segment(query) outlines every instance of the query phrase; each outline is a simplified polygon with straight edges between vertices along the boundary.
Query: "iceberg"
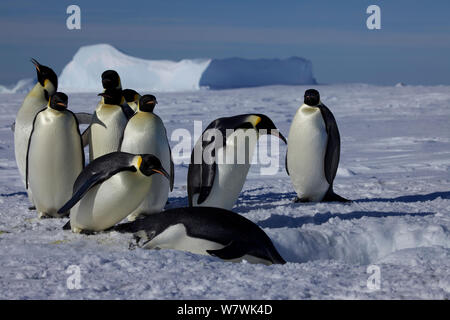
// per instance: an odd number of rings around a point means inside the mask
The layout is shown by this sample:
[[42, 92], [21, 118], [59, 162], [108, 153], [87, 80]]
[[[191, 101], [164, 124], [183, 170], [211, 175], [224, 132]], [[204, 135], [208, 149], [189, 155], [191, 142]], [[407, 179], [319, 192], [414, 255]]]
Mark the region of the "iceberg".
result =
[[103, 89], [101, 85], [101, 75], [105, 70], [112, 69], [116, 70], [119, 74], [121, 78], [123, 88], [130, 88], [140, 91], [190, 91], [200, 89], [199, 84], [201, 76], [210, 63], [211, 59], [196, 59], [192, 60], [184, 59], [179, 61], [161, 60], [148, 60], [129, 56], [121, 52], [112, 46], [107, 44], [99, 44], [81, 47], [76, 53], [73, 58], [64, 68], [59, 78], [60, 90], [66, 92], [101, 92]]
[[292, 57], [287, 59], [245, 59], [239, 58], [217, 59], [213, 60], [203, 74], [200, 80], [200, 86], [205, 86], [211, 89], [226, 89], [233, 88], [254, 87], [272, 85], [294, 85], [317, 84], [312, 72], [312, 63], [304, 58], [296, 57]]
[[6, 86], [0, 85], [0, 93], [28, 93], [35, 85], [37, 81], [37, 80], [29, 78], [25, 79], [23, 79], [18, 81], [15, 85], [10, 86]]

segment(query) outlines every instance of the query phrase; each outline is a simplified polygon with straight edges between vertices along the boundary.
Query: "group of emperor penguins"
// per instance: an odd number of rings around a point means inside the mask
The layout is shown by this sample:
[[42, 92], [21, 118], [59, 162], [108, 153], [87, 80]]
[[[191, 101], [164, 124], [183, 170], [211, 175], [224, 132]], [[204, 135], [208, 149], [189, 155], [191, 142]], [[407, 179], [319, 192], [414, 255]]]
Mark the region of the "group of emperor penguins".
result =
[[[174, 165], [165, 125], [154, 111], [158, 102], [153, 95], [142, 95], [131, 89], [123, 90], [118, 72], [109, 69], [101, 75], [103, 92], [98, 94], [101, 98], [93, 114], [69, 112], [67, 95], [58, 91], [58, 78], [53, 70], [32, 59], [37, 73], [37, 83], [28, 94], [19, 110], [13, 127], [16, 161], [30, 201], [40, 217], [71, 217], [65, 228], [77, 232], [89, 233], [111, 230], [122, 232], [133, 232], [138, 247], [161, 249], [174, 249], [215, 256], [228, 261], [246, 260], [252, 263], [285, 263], [268, 236], [254, 223], [231, 210], [236, 203], [248, 173], [255, 143], [236, 144], [238, 137], [254, 130], [257, 138], [261, 134], [273, 134], [289, 145], [286, 157], [286, 170], [297, 194], [296, 202], [349, 201], [333, 193], [333, 181], [336, 175], [340, 153], [340, 136], [334, 116], [322, 102], [318, 91], [310, 89], [305, 92], [304, 103], [298, 110], [291, 125], [288, 143], [271, 119], [263, 114], [245, 114], [221, 118], [212, 121], [194, 146], [188, 171], [187, 186], [189, 207], [164, 210], [174, 183]], [[195, 153], [204, 151], [219, 141], [203, 137], [210, 128], [222, 133], [221, 152], [235, 155], [243, 151], [247, 157], [244, 163], [223, 163], [216, 161], [217, 153], [212, 153], [212, 159], [195, 161]], [[89, 164], [85, 166], [84, 149], [89, 145]], [[80, 124], [89, 125], [81, 135]], [[117, 224], [128, 216], [129, 223]]]

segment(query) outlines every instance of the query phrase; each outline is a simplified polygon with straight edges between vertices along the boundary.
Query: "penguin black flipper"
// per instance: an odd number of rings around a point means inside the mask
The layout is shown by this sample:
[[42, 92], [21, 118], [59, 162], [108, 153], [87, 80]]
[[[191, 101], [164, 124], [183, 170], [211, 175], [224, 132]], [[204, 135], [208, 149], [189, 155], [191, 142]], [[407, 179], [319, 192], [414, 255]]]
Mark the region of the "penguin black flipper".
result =
[[325, 105], [321, 104], [319, 106], [326, 128], [328, 139], [327, 144], [324, 164], [325, 176], [329, 184], [332, 185], [333, 182], [336, 175], [339, 162], [340, 152], [340, 136], [336, 121], [333, 115], [329, 109]]
[[[76, 126], [78, 134], [80, 137], [81, 154], [82, 158], [82, 168], [86, 167], [85, 166], [85, 161], [84, 144], [84, 140], [82, 135], [80, 131], [79, 125], [80, 125], [79, 119], [76, 114], [69, 110], [66, 110], [66, 112], [69, 112], [74, 118], [75, 123], [76, 121]], [[90, 115], [90, 118], [92, 118], [92, 115]]]
[[29, 136], [27, 147], [26, 162], [26, 175], [25, 173], [26, 188], [28, 191], [28, 185], [29, 167], [28, 159], [29, 157], [29, 153], [31, 142], [32, 137], [34, 132], [35, 126], [35, 122], [37, 118], [40, 113], [47, 109], [47, 107], [45, 107], [36, 114], [33, 120], [33, 123], [31, 132]]
[[225, 260], [229, 260], [241, 258], [243, 256], [247, 253], [247, 249], [240, 243], [235, 241], [231, 241], [230, 243], [221, 249], [215, 250], [206, 250], [207, 253], [211, 255]]
[[[221, 126], [220, 119], [214, 121], [203, 131], [202, 136], [195, 146], [191, 156], [191, 162], [188, 171], [188, 192], [189, 206], [193, 206], [193, 195], [198, 193], [199, 195], [197, 200], [197, 204], [203, 203], [209, 195], [212, 189], [216, 172], [217, 165], [214, 150], [211, 152], [211, 163], [205, 163], [203, 156], [204, 149], [215, 142], [215, 136], [209, 141], [203, 141], [202, 138], [206, 131], [212, 129], [216, 129], [222, 132], [223, 144], [224, 148], [226, 144], [225, 127]], [[195, 163], [195, 153], [199, 153], [201, 160], [201, 164]], [[201, 148], [200, 151], [196, 149]]]
[[90, 124], [88, 127], [88, 128], [85, 129], [81, 136], [82, 138], [82, 142], [83, 148], [87, 146], [89, 143], [91, 128]]
[[191, 164], [189, 165], [188, 174], [188, 193], [189, 205], [193, 207], [193, 195], [198, 193], [199, 195], [197, 200], [197, 204], [203, 203], [207, 198], [212, 188], [216, 171], [216, 165], [215, 161], [211, 164], [207, 164], [203, 160], [201, 164], [197, 164], [193, 163], [194, 154], [192, 154]]
[[133, 109], [125, 102], [126, 103], [121, 104], [120, 106], [123, 112], [127, 119], [128, 120], [130, 120], [133, 116], [135, 113]]
[[82, 112], [78, 113], [75, 113], [75, 116], [79, 124], [90, 124], [92, 120], [93, 114]]
[[169, 178], [170, 186], [170, 191], [173, 191], [174, 183], [174, 164], [172, 154], [172, 152], [169, 144], [170, 161], [170, 180]]
[[290, 175], [288, 167], [288, 154], [287, 152], [289, 151], [286, 151], [285, 160], [285, 168], [287, 175]]
[[72, 197], [63, 207], [58, 210], [59, 214], [67, 212], [94, 186], [101, 183], [116, 174], [122, 171], [131, 171], [135, 173], [136, 169], [132, 163], [135, 155], [129, 153], [119, 152], [114, 152], [102, 156], [94, 160], [86, 166], [77, 178], [74, 184]]
[[332, 113], [324, 104], [320, 104], [319, 107], [325, 124], [328, 137], [324, 165], [325, 177], [330, 186], [322, 201], [335, 202], [333, 201], [344, 202], [350, 202], [350, 200], [344, 198], [334, 193], [333, 188], [333, 182], [335, 178], [337, 171], [339, 162], [340, 154], [340, 136], [336, 121]]
[[63, 226], [63, 230], [71, 230], [71, 227], [70, 220]]

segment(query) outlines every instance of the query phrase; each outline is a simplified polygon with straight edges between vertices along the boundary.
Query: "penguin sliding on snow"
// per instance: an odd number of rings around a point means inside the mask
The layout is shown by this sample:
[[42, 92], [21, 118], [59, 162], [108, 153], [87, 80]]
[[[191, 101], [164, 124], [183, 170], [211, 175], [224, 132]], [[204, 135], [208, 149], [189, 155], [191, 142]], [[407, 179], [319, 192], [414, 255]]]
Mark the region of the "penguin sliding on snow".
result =
[[169, 175], [163, 168], [159, 159], [153, 155], [147, 154], [138, 155], [121, 152], [113, 152], [97, 158], [87, 165], [77, 178], [73, 186], [72, 198], [58, 210], [59, 215], [70, 211], [70, 227], [73, 232], [93, 232], [106, 230], [122, 220], [137, 208], [148, 195], [151, 185], [151, 176], [156, 173], [163, 175], [169, 180]]
[[122, 91], [126, 102], [134, 112], [137, 112], [138, 108], [138, 104], [141, 97], [141, 95], [137, 92], [134, 90], [130, 89], [126, 89]]
[[338, 195], [333, 192], [333, 182], [338, 168], [340, 153], [340, 136], [336, 121], [332, 113], [320, 100], [320, 95], [318, 91], [313, 89], [305, 90], [304, 103], [298, 110], [294, 118], [289, 132], [288, 143], [288, 149], [286, 157], [286, 170], [292, 181], [295, 190], [298, 196], [295, 202], [306, 202], [335, 201], [346, 202], [350, 201]]
[[151, 154], [159, 158], [164, 169], [170, 172], [170, 181], [159, 175], [151, 176], [151, 186], [148, 196], [144, 199], [142, 203], [128, 218], [131, 221], [141, 214], [149, 214], [161, 212], [167, 202], [169, 191], [173, 191], [174, 175], [174, 165], [172, 159], [171, 151], [167, 135], [166, 129], [161, 119], [153, 111], [157, 103], [156, 98], [152, 95], [144, 95], [139, 99], [137, 111], [134, 115], [128, 122], [123, 135], [123, 140], [119, 151], [137, 154], [142, 154], [146, 153]]
[[120, 232], [134, 232], [138, 246], [150, 249], [173, 249], [191, 252], [196, 254], [211, 255], [226, 260], [235, 262], [246, 260], [251, 263], [276, 264], [284, 264], [285, 260], [280, 255], [265, 232], [252, 222], [237, 213], [219, 208], [209, 207], [189, 207], [185, 208], [175, 208], [140, 219], [133, 222], [117, 225], [114, 230]]
[[[30, 59], [36, 69], [38, 81], [31, 91], [29, 92], [17, 114], [14, 126], [14, 138], [15, 156], [19, 172], [22, 178], [24, 185], [26, 185], [26, 163], [28, 143], [30, 138], [34, 120], [37, 113], [41, 111], [47, 104], [50, 96], [54, 94], [57, 90], [58, 84], [58, 79], [56, 73], [50, 68], [41, 64], [34, 59]], [[31, 191], [27, 189], [28, 195], [31, 202], [33, 203]]]
[[48, 107], [37, 113], [34, 119], [33, 126], [28, 145], [26, 173], [27, 190], [29, 187], [33, 194], [33, 199], [40, 218], [47, 216], [56, 217], [58, 209], [71, 197], [73, 184], [84, 167], [84, 155], [78, 122], [74, 114], [66, 108], [68, 99], [64, 93], [56, 92], [49, 100]]
[[[253, 152], [255, 148], [261, 129], [265, 129], [267, 134], [271, 134], [277, 136], [286, 143], [286, 139], [279, 132], [270, 118], [262, 114], [245, 114], [235, 116], [217, 119], [210, 124], [205, 130], [197, 142], [192, 153], [188, 173], [187, 189], [188, 189], [189, 206], [199, 206], [218, 207], [230, 210], [235, 205], [246, 179], [249, 170]], [[227, 161], [219, 160], [214, 151], [210, 154], [211, 158], [206, 161], [203, 155], [203, 151], [207, 148], [212, 150], [218, 142], [219, 146], [216, 151], [222, 152]], [[204, 141], [204, 136], [209, 135], [209, 131], [214, 134], [215, 130], [221, 133], [223, 141], [215, 141], [215, 138], [208, 141]], [[254, 139], [250, 138], [248, 143], [245, 142], [245, 136], [252, 133], [256, 135]], [[235, 157], [245, 157], [245, 162], [235, 161]], [[227, 137], [227, 134], [230, 129], [235, 131]], [[228, 162], [228, 157], [233, 159]], [[252, 132], [246, 132], [249, 130], [255, 130]]]

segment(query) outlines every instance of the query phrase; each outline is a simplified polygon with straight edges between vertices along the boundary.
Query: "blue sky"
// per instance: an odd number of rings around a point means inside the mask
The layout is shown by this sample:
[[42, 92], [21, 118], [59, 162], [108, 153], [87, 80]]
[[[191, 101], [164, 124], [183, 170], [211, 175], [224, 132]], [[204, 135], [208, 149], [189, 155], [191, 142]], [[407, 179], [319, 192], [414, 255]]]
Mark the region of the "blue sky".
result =
[[[439, 0], [429, 1], [367, 1], [363, 0], [329, 1], [270, 1], [266, 0], [216, 1], [195, 0], [189, 1], [64, 1], [18, 1], [3, 1], [0, 5], [0, 84], [11, 84], [22, 78], [34, 77], [34, 71], [29, 59], [33, 57], [50, 66], [59, 74], [80, 46], [98, 43], [109, 43], [127, 54], [150, 59], [215, 58], [235, 57], [260, 58], [283, 58], [291, 56], [305, 57], [313, 62], [314, 73], [319, 83], [361, 82], [379, 84], [394, 84], [401, 81], [410, 84], [450, 84], [450, 1]], [[81, 7], [81, 30], [67, 30], [66, 25], [66, 9], [72, 3]], [[372, 3], [381, 7], [381, 30], [368, 30], [366, 26], [366, 9]]]

